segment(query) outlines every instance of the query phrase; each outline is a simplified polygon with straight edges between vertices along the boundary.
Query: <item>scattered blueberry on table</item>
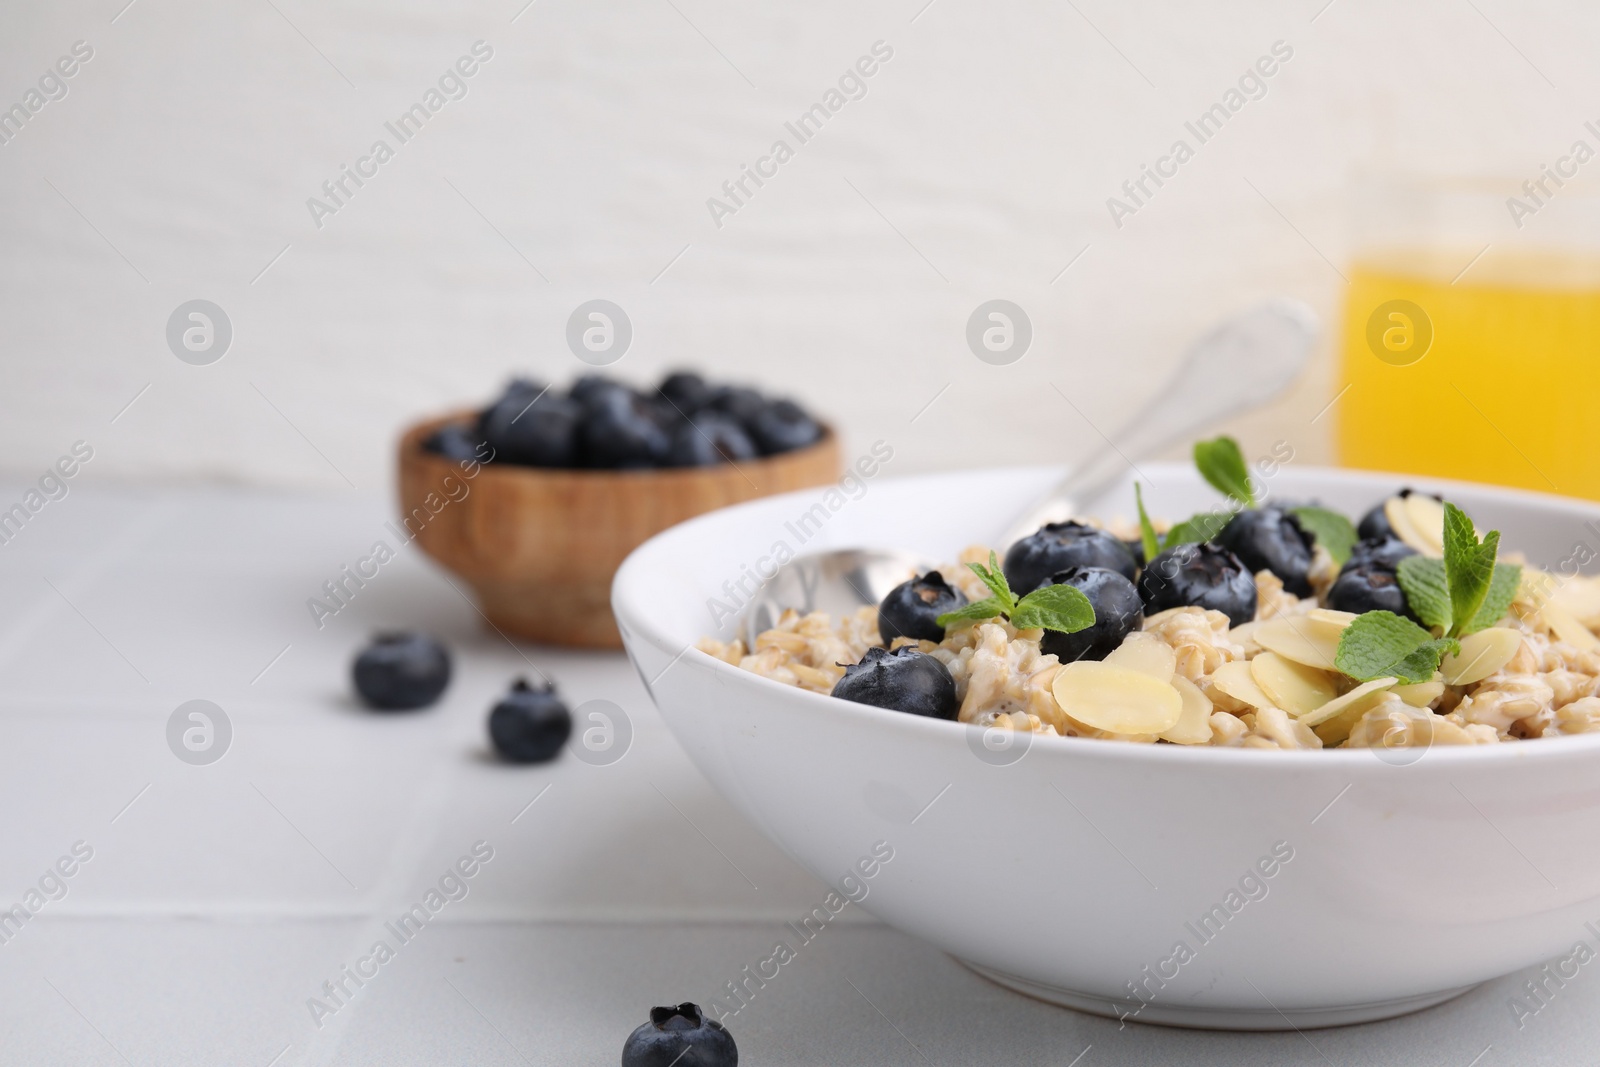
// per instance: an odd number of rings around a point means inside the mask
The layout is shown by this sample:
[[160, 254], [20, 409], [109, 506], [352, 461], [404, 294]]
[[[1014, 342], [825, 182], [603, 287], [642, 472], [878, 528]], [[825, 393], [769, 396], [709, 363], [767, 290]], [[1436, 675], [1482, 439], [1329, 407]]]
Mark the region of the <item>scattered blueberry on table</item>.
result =
[[445, 646], [435, 638], [423, 634], [397, 632], [375, 634], [371, 644], [359, 653], [353, 664], [352, 673], [354, 686], [362, 701], [371, 708], [382, 710], [409, 710], [428, 706], [437, 701], [448, 685], [451, 675], [451, 658]]
[[517, 763], [546, 762], [559, 754], [571, 734], [572, 720], [569, 710], [556, 693], [553, 683], [547, 682], [541, 687], [530, 686], [525, 679], [518, 679], [504, 697], [493, 706], [488, 719], [488, 730], [495, 749], [506, 760]]
[[960, 707], [954, 681], [947, 668], [936, 658], [905, 645], [893, 652], [877, 647], [869, 648], [860, 662], [846, 666], [844, 675], [833, 687], [830, 695], [854, 702], [936, 718], [954, 719]]
[[733, 1037], [720, 1022], [706, 1017], [696, 1004], [687, 1002], [678, 1005], [652, 1008], [649, 1021], [639, 1026], [627, 1039], [621, 1057], [621, 1067], [738, 1067], [738, 1052]]
[[667, 375], [655, 389], [642, 390], [600, 374], [582, 375], [563, 391], [529, 379], [516, 379], [473, 420], [443, 426], [427, 438], [423, 447], [446, 458], [546, 468], [619, 470], [711, 466], [780, 454], [814, 445], [824, 434], [823, 428], [809, 412], [789, 399], [769, 397], [749, 387], [710, 384], [697, 374], [681, 371]]

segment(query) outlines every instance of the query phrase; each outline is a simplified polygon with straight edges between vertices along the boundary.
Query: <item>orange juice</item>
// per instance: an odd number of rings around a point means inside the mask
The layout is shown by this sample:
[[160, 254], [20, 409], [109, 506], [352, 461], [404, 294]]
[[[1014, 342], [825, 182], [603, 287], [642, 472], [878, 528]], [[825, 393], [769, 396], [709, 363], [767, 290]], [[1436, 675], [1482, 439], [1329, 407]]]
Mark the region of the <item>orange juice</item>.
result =
[[1463, 272], [1474, 252], [1374, 256], [1353, 265], [1345, 313], [1341, 392], [1334, 406], [1339, 459], [1348, 466], [1442, 476], [1600, 499], [1600, 262], [1549, 254], [1484, 254]]

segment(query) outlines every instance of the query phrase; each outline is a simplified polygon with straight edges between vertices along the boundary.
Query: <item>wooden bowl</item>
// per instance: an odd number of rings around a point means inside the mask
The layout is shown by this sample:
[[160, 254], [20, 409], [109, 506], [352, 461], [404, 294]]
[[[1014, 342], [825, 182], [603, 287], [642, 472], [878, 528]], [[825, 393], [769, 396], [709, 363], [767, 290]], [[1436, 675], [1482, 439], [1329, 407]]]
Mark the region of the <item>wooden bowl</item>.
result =
[[632, 550], [659, 531], [706, 512], [759, 497], [830, 483], [841, 476], [838, 440], [829, 426], [817, 443], [800, 450], [735, 465], [631, 471], [548, 469], [504, 464], [464, 465], [423, 449], [422, 444], [438, 427], [472, 417], [472, 412], [461, 412], [416, 424], [403, 435], [399, 447], [399, 499], [403, 529], [429, 556], [470, 583], [490, 624], [509, 634], [542, 643], [617, 650], [623, 646], [610, 607], [610, 586], [617, 567]]

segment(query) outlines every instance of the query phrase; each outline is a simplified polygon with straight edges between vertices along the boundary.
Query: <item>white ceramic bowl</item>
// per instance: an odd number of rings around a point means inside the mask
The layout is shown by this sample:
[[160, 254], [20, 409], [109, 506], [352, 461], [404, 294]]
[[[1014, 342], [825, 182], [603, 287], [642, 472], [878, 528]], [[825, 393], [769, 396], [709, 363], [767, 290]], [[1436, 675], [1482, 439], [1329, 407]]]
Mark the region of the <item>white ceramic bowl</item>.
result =
[[[835, 886], [881, 840], [895, 852], [870, 883], [863, 907], [890, 925], [929, 941], [997, 981], [1040, 998], [1097, 1013], [1167, 1024], [1246, 1029], [1302, 1028], [1380, 1019], [1435, 1004], [1480, 983], [1600, 939], [1600, 736], [1543, 740], [1492, 747], [1396, 751], [1263, 752], [1036, 737], [1024, 750], [992, 751], [978, 728], [862, 706], [792, 688], [728, 666], [688, 646], [715, 627], [711, 607], [784, 544], [797, 553], [866, 544], [898, 545], [940, 560], [988, 537], [1060, 473], [1032, 469], [970, 472], [873, 483], [859, 499], [845, 500], [800, 544], [798, 520], [822, 497], [815, 490], [744, 504], [698, 518], [658, 535], [629, 556], [614, 581], [613, 604], [629, 652], [676, 737], [729, 801], [816, 876]], [[1566, 499], [1470, 485], [1433, 482], [1485, 527], [1503, 530], [1505, 547], [1551, 567], [1580, 542], [1600, 542], [1600, 507]], [[1353, 516], [1414, 478], [1286, 467], [1271, 480], [1271, 491], [1284, 500], [1314, 497]], [[1216, 500], [1188, 469], [1146, 464], [1146, 499], [1159, 514], [1180, 518]], [[1093, 510], [1102, 516], [1132, 513], [1131, 487]]]

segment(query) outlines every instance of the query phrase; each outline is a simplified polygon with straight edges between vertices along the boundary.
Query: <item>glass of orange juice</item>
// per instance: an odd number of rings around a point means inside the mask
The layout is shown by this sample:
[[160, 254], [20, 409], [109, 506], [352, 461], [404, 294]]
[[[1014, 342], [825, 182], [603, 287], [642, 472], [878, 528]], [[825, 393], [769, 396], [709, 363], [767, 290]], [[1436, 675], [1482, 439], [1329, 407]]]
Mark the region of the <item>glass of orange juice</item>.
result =
[[1448, 477], [1600, 499], [1600, 195], [1543, 172], [1523, 185], [1483, 180], [1368, 179], [1359, 186], [1355, 240], [1345, 309], [1340, 389], [1334, 407], [1338, 456], [1347, 466]]

